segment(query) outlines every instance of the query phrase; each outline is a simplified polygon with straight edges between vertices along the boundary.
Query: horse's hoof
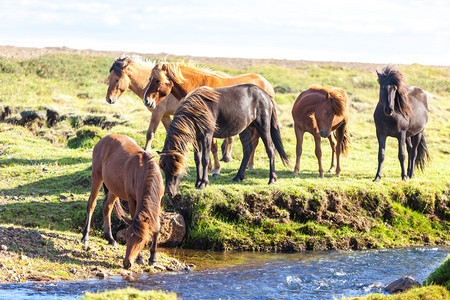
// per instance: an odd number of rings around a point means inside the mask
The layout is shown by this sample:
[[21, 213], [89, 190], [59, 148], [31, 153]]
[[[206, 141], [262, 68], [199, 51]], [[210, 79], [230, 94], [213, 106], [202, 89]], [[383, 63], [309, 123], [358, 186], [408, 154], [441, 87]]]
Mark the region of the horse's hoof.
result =
[[379, 176], [375, 177], [376, 178], [372, 181], [375, 182], [379, 182], [381, 178], [382, 177], [377, 177]]
[[214, 178], [216, 178], [220, 177], [220, 173], [214, 172], [213, 172], [211, 176]]
[[237, 183], [241, 181], [242, 180], [239, 176], [235, 176], [232, 180], [232, 183]]
[[226, 156], [223, 157], [219, 160], [227, 163], [231, 161], [233, 159], [230, 157], [224, 157]]
[[323, 173], [319, 174], [318, 178], [319, 177], [320, 178], [324, 178], [324, 174]]
[[252, 170], [255, 168], [252, 166], [247, 166], [247, 170]]

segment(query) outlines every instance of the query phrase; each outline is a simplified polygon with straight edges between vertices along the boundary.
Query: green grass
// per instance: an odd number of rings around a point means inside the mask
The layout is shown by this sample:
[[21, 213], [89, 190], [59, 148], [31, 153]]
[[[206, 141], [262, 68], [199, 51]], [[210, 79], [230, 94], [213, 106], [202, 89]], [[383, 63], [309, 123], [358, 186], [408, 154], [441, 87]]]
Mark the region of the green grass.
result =
[[[241, 69], [211, 66], [234, 75], [248, 72], [259, 73], [267, 78], [277, 91], [276, 98], [283, 142], [292, 164], [291, 168], [285, 168], [277, 158], [276, 165], [278, 180], [274, 186], [268, 186], [268, 161], [263, 147], [258, 145], [254, 170], [247, 171], [245, 180], [238, 184], [230, 184], [242, 160], [242, 148], [237, 138], [234, 144], [231, 163], [222, 163], [221, 178], [210, 178], [210, 184], [203, 192], [194, 189], [195, 169], [192, 152], [188, 155], [189, 161], [188, 175], [184, 178], [180, 187], [180, 196], [171, 203], [166, 200], [166, 209], [180, 211], [188, 222], [188, 235], [184, 246], [203, 249], [288, 250], [350, 248], [356, 249], [449, 243], [449, 212], [450, 178], [448, 141], [450, 137], [450, 72], [437, 68], [418, 65], [400, 66], [410, 84], [423, 87], [434, 96], [430, 100], [430, 118], [425, 131], [432, 161], [423, 173], [417, 172], [416, 178], [405, 183], [400, 180], [396, 140], [388, 138], [383, 176], [380, 183], [372, 183], [377, 167], [377, 144], [372, 114], [377, 102], [378, 90], [376, 75], [340, 66], [311, 64], [300, 68], [289, 69], [271, 65], [254, 66]], [[13, 115], [18, 115], [22, 109], [40, 110], [46, 107], [55, 108], [67, 118], [49, 129], [45, 124], [28, 124], [24, 127], [10, 123], [0, 123], [0, 206], [3, 222], [29, 227], [36, 227], [80, 233], [84, 225], [86, 202], [89, 196], [92, 146], [102, 137], [112, 132], [130, 135], [143, 147], [150, 114], [139, 99], [129, 90], [114, 106], [105, 102], [107, 72], [115, 58], [60, 54], [20, 61], [12, 59], [0, 58], [0, 103], [13, 108]], [[343, 87], [350, 99], [350, 131], [353, 143], [348, 156], [343, 158], [341, 175], [326, 174], [324, 179], [317, 178], [318, 168], [312, 136], [306, 133], [299, 177], [294, 179], [291, 174], [295, 158], [295, 137], [291, 112], [292, 105], [299, 93], [314, 83]], [[108, 130], [84, 123], [89, 118], [118, 121], [118, 125]], [[160, 126], [152, 145], [156, 151], [162, 148], [166, 131]], [[100, 236], [102, 229], [101, 211], [98, 207], [94, 216], [94, 235]], [[324, 168], [329, 165], [331, 152], [327, 140], [322, 142]], [[69, 201], [60, 201], [61, 195], [68, 197]]]

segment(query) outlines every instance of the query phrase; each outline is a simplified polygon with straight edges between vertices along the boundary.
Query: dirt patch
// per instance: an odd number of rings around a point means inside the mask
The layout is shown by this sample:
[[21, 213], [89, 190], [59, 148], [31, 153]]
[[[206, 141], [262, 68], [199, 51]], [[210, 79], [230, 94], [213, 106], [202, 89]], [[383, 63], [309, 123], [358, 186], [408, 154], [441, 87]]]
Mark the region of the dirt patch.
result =
[[[332, 65], [372, 73], [382, 68], [385, 64], [366, 63], [354, 62], [342, 62], [320, 61], [297, 60], [275, 59], [253, 59], [237, 58], [215, 57], [180, 56], [163, 53], [154, 54], [133, 52], [126, 52], [130, 55], [137, 55], [148, 59], [165, 58], [181, 58], [189, 60], [193, 60], [204, 64], [224, 66], [234, 68], [244, 68], [259, 65], [274, 65], [285, 68], [300, 68], [304, 66], [313, 64], [321, 66], [326, 65]], [[83, 55], [102, 56], [117, 57], [125, 53], [122, 51], [100, 51], [89, 49], [73, 49], [65, 47], [27, 48], [29, 47], [4, 46], [0, 46], [0, 56], [24, 60], [48, 54], [58, 54], [62, 53]], [[450, 71], [450, 66], [435, 66], [445, 70]]]

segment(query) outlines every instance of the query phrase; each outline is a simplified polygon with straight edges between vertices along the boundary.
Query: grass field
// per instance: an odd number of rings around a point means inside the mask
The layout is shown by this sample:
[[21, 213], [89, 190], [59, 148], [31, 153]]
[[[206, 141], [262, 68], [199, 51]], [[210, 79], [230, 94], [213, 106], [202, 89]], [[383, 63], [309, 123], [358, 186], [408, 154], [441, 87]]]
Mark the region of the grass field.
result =
[[[448, 144], [450, 136], [450, 72], [440, 68], [417, 65], [399, 66], [411, 85], [420, 86], [430, 93], [430, 117], [425, 132], [432, 161], [423, 173], [418, 172], [415, 179], [401, 182], [396, 139], [388, 139], [383, 177], [380, 183], [372, 183], [376, 171], [378, 146], [372, 114], [378, 100], [378, 85], [375, 74], [338, 66], [313, 64], [291, 69], [268, 64], [237, 69], [216, 65], [208, 67], [234, 75], [249, 72], [262, 74], [274, 86], [283, 142], [292, 164], [291, 168], [284, 167], [278, 157], [276, 161], [278, 182], [268, 187], [268, 160], [261, 142], [257, 149], [255, 169], [247, 171], [243, 183], [231, 184], [242, 157], [242, 149], [239, 140], [235, 139], [231, 162], [222, 164], [221, 178], [210, 178], [210, 185], [200, 192], [194, 188], [195, 170], [193, 155], [189, 154], [189, 170], [180, 187], [180, 196], [165, 202], [167, 210], [179, 211], [186, 217], [189, 231], [183, 247], [220, 250], [229, 249], [282, 251], [312, 249], [355, 249], [450, 243], [449, 220], [450, 171], [448, 167], [450, 155]], [[86, 205], [89, 195], [92, 146], [102, 137], [112, 132], [130, 135], [143, 147], [150, 115], [140, 99], [129, 91], [112, 106], [105, 101], [107, 75], [114, 57], [87, 56], [60, 54], [21, 60], [0, 58], [0, 104], [12, 111], [0, 124], [0, 205], [1, 223], [34, 228], [48, 229], [79, 234], [84, 226]], [[317, 178], [318, 168], [312, 136], [306, 133], [299, 177], [291, 176], [295, 159], [295, 137], [291, 112], [292, 105], [299, 93], [314, 83], [338, 86], [346, 91], [350, 100], [350, 129], [352, 144], [348, 156], [342, 159], [340, 176], [327, 173], [323, 179]], [[51, 128], [44, 122], [28, 122], [21, 125], [24, 111], [42, 111], [50, 107], [66, 117]], [[161, 125], [152, 144], [154, 150], [160, 150], [164, 144], [165, 130]], [[102, 221], [99, 204], [94, 216], [94, 235], [102, 236]], [[324, 169], [329, 166], [331, 153], [327, 140], [322, 141]], [[94, 118], [117, 125], [108, 130], [88, 123]]]

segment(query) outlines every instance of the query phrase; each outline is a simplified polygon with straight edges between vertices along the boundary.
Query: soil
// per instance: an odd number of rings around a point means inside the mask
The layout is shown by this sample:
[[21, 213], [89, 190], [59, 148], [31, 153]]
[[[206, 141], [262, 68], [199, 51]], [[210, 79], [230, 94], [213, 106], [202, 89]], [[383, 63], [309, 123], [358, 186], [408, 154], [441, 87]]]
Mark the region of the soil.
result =
[[[166, 58], [182, 58], [188, 60], [193, 60], [203, 64], [224, 66], [232, 68], [244, 68], [257, 65], [274, 65], [286, 68], [300, 68], [304, 66], [313, 64], [320, 65], [331, 65], [373, 73], [374, 72], [381, 69], [385, 64], [366, 63], [354, 62], [341, 62], [319, 61], [297, 60], [271, 59], [253, 59], [237, 58], [215, 57], [179, 56], [163, 53], [153, 54], [133, 52], [127, 52], [128, 55], [137, 55], [147, 59]], [[11, 46], [0, 46], [0, 56], [22, 60], [44, 55], [62, 53], [84, 55], [118, 57], [125, 53], [122, 51], [100, 51], [89, 49], [73, 49], [65, 47], [32, 48]], [[450, 71], [450, 66], [435, 66], [449, 71]]]

